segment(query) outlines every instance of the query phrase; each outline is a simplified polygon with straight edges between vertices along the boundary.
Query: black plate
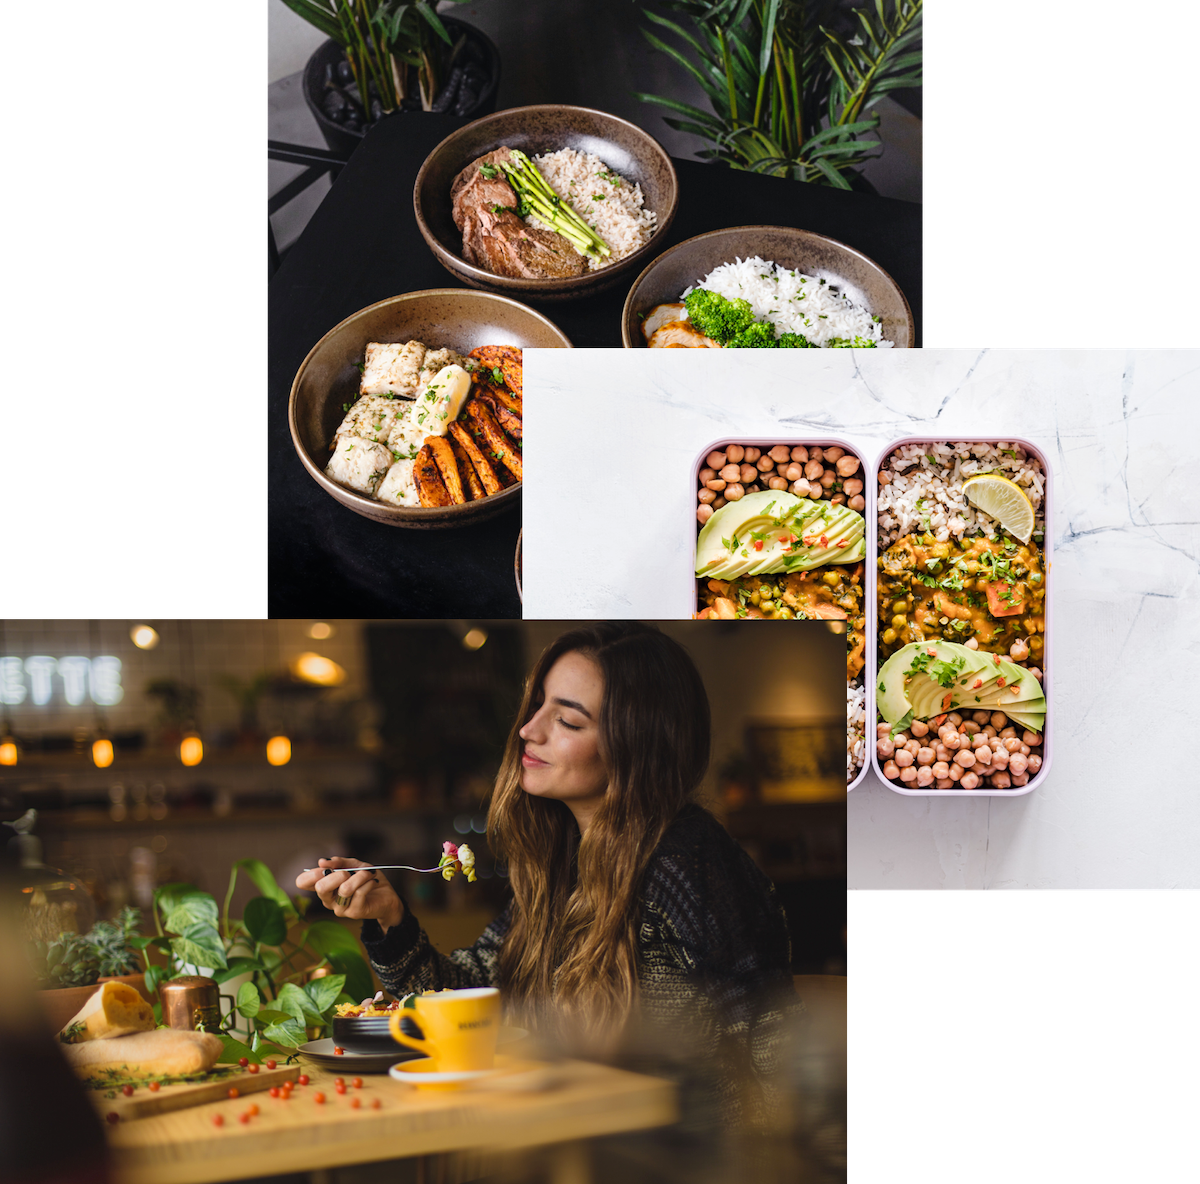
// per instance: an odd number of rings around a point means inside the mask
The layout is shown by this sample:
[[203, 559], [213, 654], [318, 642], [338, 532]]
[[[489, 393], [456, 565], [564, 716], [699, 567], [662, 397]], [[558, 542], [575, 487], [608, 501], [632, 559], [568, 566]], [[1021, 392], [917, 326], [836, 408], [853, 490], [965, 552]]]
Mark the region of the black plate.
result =
[[302, 1044], [296, 1051], [303, 1057], [324, 1068], [335, 1070], [342, 1069], [351, 1073], [386, 1073], [393, 1064], [423, 1057], [423, 1053], [405, 1048], [393, 1041], [390, 1049], [354, 1052], [347, 1046], [342, 1055], [334, 1054], [335, 1042], [331, 1037]]

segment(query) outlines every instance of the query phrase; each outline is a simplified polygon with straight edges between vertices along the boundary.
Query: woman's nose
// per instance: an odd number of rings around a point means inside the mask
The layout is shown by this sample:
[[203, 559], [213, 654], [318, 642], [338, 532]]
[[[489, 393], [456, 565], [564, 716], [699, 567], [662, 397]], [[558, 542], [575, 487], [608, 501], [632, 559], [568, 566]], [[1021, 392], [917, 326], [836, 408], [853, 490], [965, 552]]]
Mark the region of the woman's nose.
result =
[[540, 722], [543, 715], [543, 710], [538, 710], [522, 727], [519, 731], [519, 735], [522, 739], [529, 740], [536, 740], [538, 735], [541, 731], [541, 726]]

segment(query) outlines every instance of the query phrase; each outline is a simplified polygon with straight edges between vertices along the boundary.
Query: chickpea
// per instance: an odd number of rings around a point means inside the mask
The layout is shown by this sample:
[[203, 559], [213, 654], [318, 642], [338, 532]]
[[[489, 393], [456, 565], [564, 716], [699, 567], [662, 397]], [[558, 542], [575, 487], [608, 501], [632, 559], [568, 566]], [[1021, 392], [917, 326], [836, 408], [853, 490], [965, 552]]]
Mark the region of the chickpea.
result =
[[727, 504], [725, 497], [719, 495], [712, 504], [712, 508], [714, 511], [718, 510]]
[[939, 790], [945, 790], [952, 789], [956, 783], [948, 777], [944, 778], [941, 778], [935, 781], [935, 788]]
[[946, 717], [947, 721], [952, 724], [956, 729], [961, 726], [964, 717], [956, 711], [954, 712], [950, 712]]
[[1041, 669], [1036, 667], [1030, 667], [1029, 671], [1040, 683], [1043, 679], [1043, 673]]
[[744, 459], [745, 450], [742, 446], [735, 444], [727, 447], [726, 450], [727, 461], [734, 463], [739, 463]]
[[812, 499], [817, 500], [821, 498], [824, 491], [821, 485], [815, 481], [808, 481], [808, 496]]
[[886, 485], [891, 483], [892, 478], [890, 473], [885, 470], [881, 470], [878, 474], [878, 483], [881, 485]]
[[969, 737], [980, 731], [979, 725], [972, 720], [965, 720], [959, 729], [961, 733]]
[[737, 475], [732, 479], [748, 485], [757, 480], [758, 476], [758, 471], [754, 466], [743, 464], [737, 469]]
[[716, 497], [716, 493], [708, 488], [699, 490], [698, 497], [698, 501], [702, 504], [708, 504], [714, 501]]
[[939, 730], [939, 732], [946, 721], [947, 717], [944, 713], [935, 717], [930, 721], [931, 726]]
[[810, 449], [810, 460], [822, 461], [824, 455], [821, 447], [817, 446]]
[[923, 766], [930, 766], [934, 763], [935, 757], [934, 749], [927, 747], [920, 747], [916, 755], [916, 764]]
[[830, 464], [847, 455], [844, 449], [835, 445], [823, 448], [823, 460]]
[[761, 472], [769, 472], [774, 470], [774, 463], [768, 456], [764, 455], [757, 460], [756, 465], [757, 469]]
[[954, 758], [954, 763], [966, 769], [973, 767], [976, 762], [976, 757], [972, 751], [963, 749], [959, 751]]
[[1043, 761], [1041, 756], [1035, 753], [1030, 755], [1027, 759], [1027, 771], [1031, 774], [1035, 774], [1040, 771]]
[[719, 471], [719, 476], [728, 483], [737, 482], [740, 478], [741, 471], [738, 465], [732, 464], [728, 464]]
[[892, 645], [897, 639], [898, 635], [896, 630], [891, 628], [883, 630], [882, 639], [885, 645]]
[[785, 477], [775, 476], [768, 481], [768, 488], [779, 491], [783, 491], [787, 489], [789, 483]]
[[865, 509], [865, 499], [861, 494], [857, 494], [849, 498], [847, 505], [850, 509], [861, 512]]
[[926, 787], [933, 783], [934, 779], [934, 775], [931, 768], [927, 766], [917, 767], [916, 782], [919, 787]]
[[812, 480], [819, 478], [824, 473], [824, 467], [819, 460], [810, 460], [805, 464], [804, 471], [807, 479]]
[[761, 455], [761, 450], [755, 447], [747, 446], [744, 450], [743, 460], [749, 464], [753, 464], [758, 460]]
[[1022, 742], [1019, 746], [1018, 751], [1023, 755], [1027, 757], [1029, 756], [1031, 751], [1030, 747]]
[[798, 463], [792, 461], [786, 468], [784, 474], [790, 481], [796, 481], [804, 476], [804, 466]]
[[983, 729], [983, 734], [987, 737], [990, 744], [993, 739], [997, 738], [996, 729], [989, 722]]
[[1022, 773], [1020, 774], [1011, 774], [1011, 780], [1013, 787], [1022, 787], [1028, 783], [1029, 779], [1029, 773]]
[[706, 467], [699, 470], [698, 479], [701, 485], [703, 485], [717, 475], [715, 471], [712, 468]]
[[917, 770], [914, 765], [907, 767], [901, 767], [900, 772], [900, 781], [906, 783], [914, 782], [917, 777]]
[[892, 626], [899, 631], [907, 625], [907, 616], [904, 614], [897, 614], [892, 617], [891, 622]]
[[1010, 775], [1003, 769], [992, 774], [991, 779], [991, 783], [994, 788], [1005, 789], [1010, 787], [1012, 783]]
[[846, 498], [844, 494], [839, 492], [835, 494], [829, 499], [831, 503], [839, 505], [846, 504]]
[[919, 720], [914, 720], [910, 726], [910, 732], [914, 737], [921, 738], [927, 736], [930, 730], [928, 724]]
[[896, 749], [894, 756], [895, 763], [901, 768], [905, 768], [914, 764], [914, 759], [913, 754], [908, 751], [907, 748]]
[[946, 747], [944, 743], [940, 743], [935, 746], [935, 756], [937, 761], [948, 763], [952, 757], [951, 751]]
[[1010, 725], [1003, 728], [999, 734], [1003, 739], [1016, 738], [1016, 728]]
[[961, 778], [964, 772], [963, 767], [954, 763], [950, 764], [948, 776], [952, 783], [957, 783]]
[[1014, 737], [1005, 738], [1004, 745], [1007, 752], [1011, 755], [1019, 753], [1021, 746], [1020, 740]]
[[714, 511], [711, 505], [706, 504], [702, 504], [698, 506], [696, 515], [698, 522], [702, 525], [706, 523], [712, 516]]
[[769, 450], [768, 455], [774, 463], [787, 462], [790, 458], [790, 448], [786, 445], [776, 445]]
[[715, 450], [709, 453], [706, 459], [706, 464], [711, 468], [715, 470], [719, 470], [724, 467], [727, 462], [727, 457], [725, 453]]
[[796, 446], [791, 449], [790, 456], [793, 461], [798, 462], [806, 462], [809, 458], [808, 449], [804, 446]]
[[992, 763], [992, 752], [989, 746], [984, 745], [974, 751], [977, 766], [990, 766]]
[[969, 772], [964, 774], [959, 783], [962, 789], [971, 790], [976, 789], [980, 783], [980, 778], [973, 772]]
[[706, 487], [717, 492], [721, 492], [726, 488], [727, 482], [721, 478], [717, 477], [706, 482]]
[[[860, 462], [857, 457], [847, 454], [838, 458], [834, 458], [836, 461], [836, 468], [839, 475], [843, 477], [849, 477], [859, 470], [860, 466]], [[825, 459], [830, 459], [827, 454]]]
[[1009, 654], [1013, 661], [1018, 662], [1026, 660], [1029, 656], [1029, 647], [1025, 640], [1019, 639], [1010, 646]]
[[891, 732], [891, 726], [885, 722], [877, 723], [877, 737], [890, 736]]
[[1010, 773], [1018, 775], [1026, 772], [1028, 767], [1028, 758], [1024, 755], [1020, 753], [1015, 753], [1009, 758], [1008, 767]]
[[949, 774], [949, 762], [939, 759], [932, 766], [932, 771], [935, 777], [940, 778], [946, 778]]
[[738, 483], [733, 483], [728, 485], [724, 492], [725, 496], [728, 501], [736, 501], [741, 499], [745, 493], [744, 487]]
[[990, 717], [990, 723], [998, 735], [1000, 730], [1006, 726], [1007, 722], [1007, 717], [1004, 713], [996, 711]]
[[886, 778], [893, 781], [899, 777], [900, 770], [897, 764], [892, 760], [888, 760], [883, 767], [883, 773]]
[[990, 750], [987, 734], [981, 731], [972, 735], [972, 749], [976, 751], [986, 748]]
[[808, 496], [808, 484], [806, 480], [802, 479], [793, 483], [790, 488], [790, 491], [797, 496], [802, 498]]
[[[973, 635], [963, 643], [965, 647], [974, 650], [978, 650], [979, 646], [978, 640]], [[964, 586], [965, 588], [965, 581]]]
[[977, 710], [972, 713], [971, 717], [974, 722], [982, 727], [990, 722], [990, 713], [985, 710]]
[[823, 583], [832, 588], [838, 584], [841, 578], [838, 572], [832, 570], [824, 573], [821, 578]]
[[1038, 746], [1042, 743], [1042, 738], [1040, 734], [1025, 730], [1022, 735], [1022, 739], [1023, 743], [1031, 747]]
[[819, 480], [822, 487], [827, 490], [832, 488], [836, 481], [836, 476], [833, 472], [833, 470], [824, 470]]
[[902, 731], [898, 732], [893, 732], [892, 737], [895, 742], [899, 745], [905, 745], [910, 738], [909, 733]]
[[853, 478], [843, 481], [843, 488], [848, 495], [852, 495], [863, 492], [863, 481], [857, 478]]
[[882, 759], [891, 758], [895, 751], [895, 745], [888, 735], [884, 735], [877, 740], [877, 755]]
[[922, 746], [920, 741], [915, 739], [910, 738], [905, 743], [904, 747], [915, 759]]
[[956, 732], [948, 732], [943, 739], [944, 746], [952, 752], [958, 750], [962, 747], [963, 743], [962, 737]]

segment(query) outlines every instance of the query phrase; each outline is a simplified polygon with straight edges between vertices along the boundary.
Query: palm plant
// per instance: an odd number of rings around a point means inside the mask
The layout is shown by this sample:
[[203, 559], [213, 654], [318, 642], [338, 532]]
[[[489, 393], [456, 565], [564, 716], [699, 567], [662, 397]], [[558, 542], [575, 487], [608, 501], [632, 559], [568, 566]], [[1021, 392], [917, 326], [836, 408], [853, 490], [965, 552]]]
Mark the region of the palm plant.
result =
[[646, 19], [682, 40], [690, 54], [666, 43], [647, 28], [642, 31], [654, 48], [669, 56], [696, 80], [710, 99], [713, 114], [677, 100], [640, 93], [638, 98], [684, 116], [665, 120], [673, 127], [699, 135], [713, 145], [699, 155], [750, 171], [849, 188], [862, 165], [882, 152], [882, 142], [875, 137], [881, 116], [870, 109], [889, 92], [921, 84], [921, 0], [879, 0], [846, 13], [838, 0], [662, 0], [666, 7], [688, 16], [695, 32], [647, 7]]
[[365, 109], [369, 108], [369, 93], [377, 94], [384, 114], [394, 111], [406, 97], [419, 97], [423, 110], [430, 110], [443, 82], [454, 46], [450, 35], [435, 11], [435, 2], [400, 3], [396, 0], [282, 0], [292, 10], [343, 48]]

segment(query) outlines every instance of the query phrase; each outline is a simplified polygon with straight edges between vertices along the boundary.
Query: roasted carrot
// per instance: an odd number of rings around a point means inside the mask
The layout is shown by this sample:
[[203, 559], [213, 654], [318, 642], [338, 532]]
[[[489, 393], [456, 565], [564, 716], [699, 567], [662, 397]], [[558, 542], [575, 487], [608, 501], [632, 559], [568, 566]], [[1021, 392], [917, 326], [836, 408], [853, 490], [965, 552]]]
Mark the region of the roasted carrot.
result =
[[493, 467], [482, 453], [468, 430], [461, 422], [456, 421], [449, 426], [451, 434], [464, 450], [482, 483], [486, 495], [491, 495], [500, 491], [503, 487]]
[[466, 500], [457, 461], [449, 442], [444, 437], [428, 437], [425, 442], [439, 471], [452, 504], [463, 504]]

